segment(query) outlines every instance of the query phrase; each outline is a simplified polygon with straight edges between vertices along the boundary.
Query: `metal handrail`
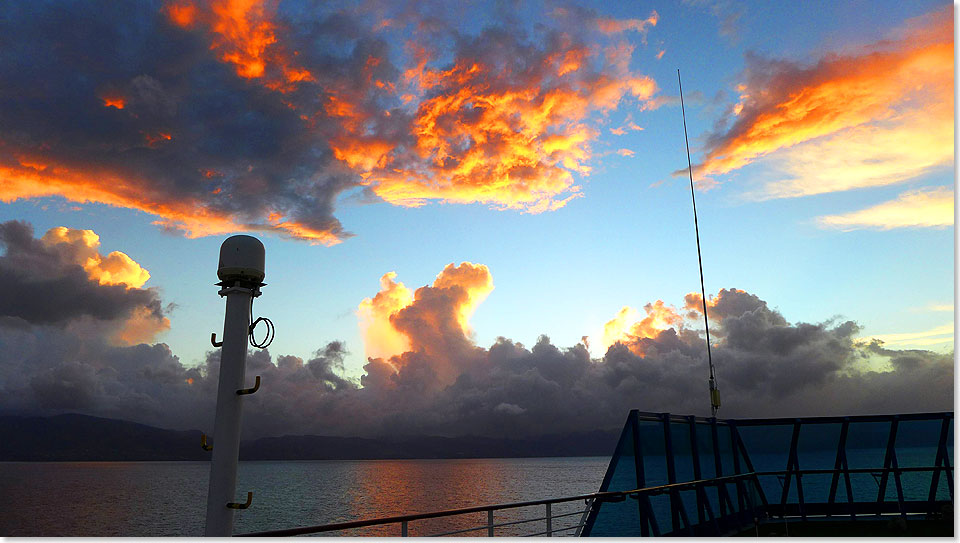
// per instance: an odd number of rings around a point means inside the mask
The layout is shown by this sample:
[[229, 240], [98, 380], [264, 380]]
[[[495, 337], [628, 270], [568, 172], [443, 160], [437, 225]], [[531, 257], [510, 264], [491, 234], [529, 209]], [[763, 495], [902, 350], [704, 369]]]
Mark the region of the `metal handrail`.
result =
[[[314, 526], [275, 530], [244, 534], [238, 534], [238, 536], [275, 537], [302, 535], [388, 524], [482, 512], [567, 502], [592, 499], [615, 498], [621, 495], [626, 495], [629, 491], [609, 491], [611, 492], [594, 493], [568, 497], [556, 498], [501, 504], [478, 506], [433, 512], [394, 516], [375, 519], [352, 521]], [[481, 528], [489, 528], [486, 524]]]
[[[480, 526], [448, 532], [434, 534], [425, 537], [439, 537], [480, 530], [494, 528], [516, 525], [547, 520], [548, 517], [536, 517], [538, 518], [526, 519], [489, 525], [485, 524]], [[583, 515], [583, 511], [578, 510], [573, 512], [556, 515], [552, 515], [548, 518], [554, 519], [576, 515]], [[563, 531], [564, 527], [559, 529], [553, 529], [550, 531]], [[571, 526], [576, 527], [583, 523], [582, 522]]]
[[[609, 491], [566, 497], [463, 508], [432, 512], [403, 515], [314, 526], [275, 530], [237, 535], [242, 536], [275, 537], [302, 535], [388, 524], [482, 512], [592, 499], [597, 501], [615, 501], [619, 498], [638, 496], [645, 493], [658, 494], [686, 486], [722, 484], [724, 482], [754, 476], [753, 472], [710, 479], [669, 484], [623, 491]], [[489, 524], [482, 527], [488, 528]], [[533, 520], [544, 520], [543, 518]]]
[[556, 529], [552, 529], [549, 531], [545, 531], [537, 533], [531, 534], [525, 534], [521, 537], [533, 537], [565, 531], [579, 527], [580, 523], [579, 523]]

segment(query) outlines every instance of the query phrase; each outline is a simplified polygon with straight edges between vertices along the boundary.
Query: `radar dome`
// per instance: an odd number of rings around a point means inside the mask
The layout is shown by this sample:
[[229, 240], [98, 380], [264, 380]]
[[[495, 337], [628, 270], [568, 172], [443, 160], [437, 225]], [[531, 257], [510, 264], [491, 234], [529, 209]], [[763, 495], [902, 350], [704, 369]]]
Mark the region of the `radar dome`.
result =
[[218, 271], [218, 276], [221, 281], [231, 280], [254, 281], [259, 284], [265, 276], [264, 270], [265, 264], [265, 249], [262, 243], [255, 237], [244, 235], [236, 235], [228, 238], [221, 244]]

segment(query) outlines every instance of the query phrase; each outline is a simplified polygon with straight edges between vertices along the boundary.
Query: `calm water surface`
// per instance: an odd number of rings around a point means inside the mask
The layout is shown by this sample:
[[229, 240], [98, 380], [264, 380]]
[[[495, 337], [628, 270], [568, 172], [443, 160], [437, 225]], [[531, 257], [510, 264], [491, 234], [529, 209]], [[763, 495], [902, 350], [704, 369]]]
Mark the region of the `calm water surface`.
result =
[[[582, 494], [597, 491], [610, 458], [585, 458], [357, 461], [240, 462], [238, 481], [238, 501], [249, 490], [254, 492], [253, 507], [236, 513], [235, 534], [464, 507]], [[80, 462], [76, 463], [0, 463], [0, 536], [202, 536], [209, 469], [208, 462]], [[485, 513], [464, 518], [427, 520], [410, 523], [410, 535], [426, 535], [485, 523]], [[496, 523], [544, 515], [541, 508], [497, 513]], [[348, 535], [399, 535], [397, 526], [355, 530]], [[554, 515], [582, 509], [584, 502], [554, 506]], [[575, 515], [554, 521], [554, 528], [580, 520]], [[504, 528], [502, 534], [517, 533], [516, 529]], [[468, 535], [486, 535], [479, 531]]]

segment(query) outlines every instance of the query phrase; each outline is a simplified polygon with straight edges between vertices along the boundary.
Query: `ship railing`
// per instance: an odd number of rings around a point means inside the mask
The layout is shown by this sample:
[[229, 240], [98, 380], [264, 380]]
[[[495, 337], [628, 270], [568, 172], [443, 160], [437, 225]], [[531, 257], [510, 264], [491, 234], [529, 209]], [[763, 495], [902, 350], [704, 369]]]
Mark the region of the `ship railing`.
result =
[[[531, 529], [532, 533], [512, 534], [526, 536], [553, 536], [578, 535], [585, 522], [591, 506], [598, 500], [621, 501], [629, 492], [616, 491], [537, 500], [479, 506], [344, 522], [242, 534], [240, 536], [273, 537], [291, 536], [339, 532], [377, 526], [394, 525], [395, 531], [390, 535], [409, 536], [409, 526], [418, 521], [486, 513], [484, 523], [448, 531], [415, 535], [423, 537], [462, 535], [473, 536], [490, 536], [503, 535], [504, 528], [540, 522], [541, 526]], [[541, 507], [544, 514], [518, 520], [497, 521], [496, 512]], [[555, 505], [583, 501], [585, 505], [570, 512], [554, 513]]]
[[[763, 518], [793, 516], [797, 507], [804, 518], [815, 516], [906, 514], [925, 512], [924, 504], [912, 502], [831, 504], [826, 510], [820, 511], [816, 504], [804, 504], [802, 496], [800, 504], [768, 503], [761, 496], [759, 500], [751, 499], [751, 495], [763, 496], [759, 486], [759, 478], [791, 476], [798, 479], [807, 476], [834, 474], [875, 474], [885, 476], [916, 472], [946, 471], [952, 479], [952, 467], [907, 467], [828, 469], [810, 469], [752, 472], [714, 478], [660, 485], [624, 491], [608, 491], [565, 497], [462, 508], [302, 527], [247, 533], [240, 536], [275, 537], [331, 533], [378, 526], [394, 526], [393, 534], [403, 537], [409, 536], [410, 525], [418, 521], [486, 513], [486, 522], [456, 529], [415, 535], [423, 537], [463, 535], [474, 536], [518, 535], [523, 536], [579, 536], [591, 510], [602, 503], [621, 502], [628, 498], [635, 499], [642, 505], [645, 498], [665, 494], [675, 498], [682, 492], [695, 492], [701, 516], [705, 508], [708, 517], [699, 519], [701, 523], [722, 521], [729, 516], [739, 531], [746, 528], [744, 521], [752, 526]], [[757, 493], [745, 492], [739, 507], [722, 508], [715, 517], [703, 491], [707, 487], [722, 487], [732, 483], [754, 485]], [[497, 521], [495, 513], [541, 506], [543, 514], [517, 520]], [[554, 505], [584, 501], [584, 508], [558, 514], [554, 513]], [[541, 523], [527, 533], [503, 533], [504, 528]], [[693, 528], [697, 523], [686, 521], [684, 528]], [[641, 507], [641, 517], [653, 514]], [[683, 511], [682, 502], [675, 500]], [[677, 535], [687, 531], [680, 528]]]
[[[242, 536], [275, 537], [317, 534], [343, 531], [375, 526], [396, 525], [397, 529], [395, 534], [404, 537], [409, 536], [409, 525], [415, 521], [480, 513], [486, 513], [486, 523], [455, 530], [429, 534], [423, 536], [479, 535], [496, 536], [498, 528], [502, 528], [538, 522], [545, 524], [545, 528], [535, 532], [509, 535], [532, 536], [579, 536], [592, 507], [603, 502], [621, 502], [628, 498], [637, 499], [645, 495], [655, 495], [685, 490], [693, 490], [706, 486], [720, 485], [754, 477], [759, 474], [748, 473], [711, 479], [662, 485], [624, 491], [611, 491], [556, 498], [454, 509], [311, 526], [240, 534]], [[505, 522], [496, 522], [495, 513], [509, 510], [542, 506], [545, 515]], [[553, 505], [584, 501], [584, 508], [569, 513], [553, 514]]]

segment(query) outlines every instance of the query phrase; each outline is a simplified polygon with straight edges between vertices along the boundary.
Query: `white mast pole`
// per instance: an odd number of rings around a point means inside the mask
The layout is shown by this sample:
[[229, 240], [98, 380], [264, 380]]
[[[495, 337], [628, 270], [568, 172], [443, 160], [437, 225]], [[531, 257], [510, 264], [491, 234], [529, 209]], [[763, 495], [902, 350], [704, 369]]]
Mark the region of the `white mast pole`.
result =
[[218, 276], [221, 280], [219, 295], [227, 298], [219, 374], [212, 457], [207, 505], [205, 536], [228, 537], [233, 533], [234, 508], [228, 507], [228, 503], [236, 503], [236, 478], [240, 437], [242, 402], [244, 396], [236, 393], [245, 387], [244, 378], [252, 298], [259, 296], [264, 274], [264, 247], [260, 241], [250, 236], [239, 235], [228, 238], [221, 246]]

